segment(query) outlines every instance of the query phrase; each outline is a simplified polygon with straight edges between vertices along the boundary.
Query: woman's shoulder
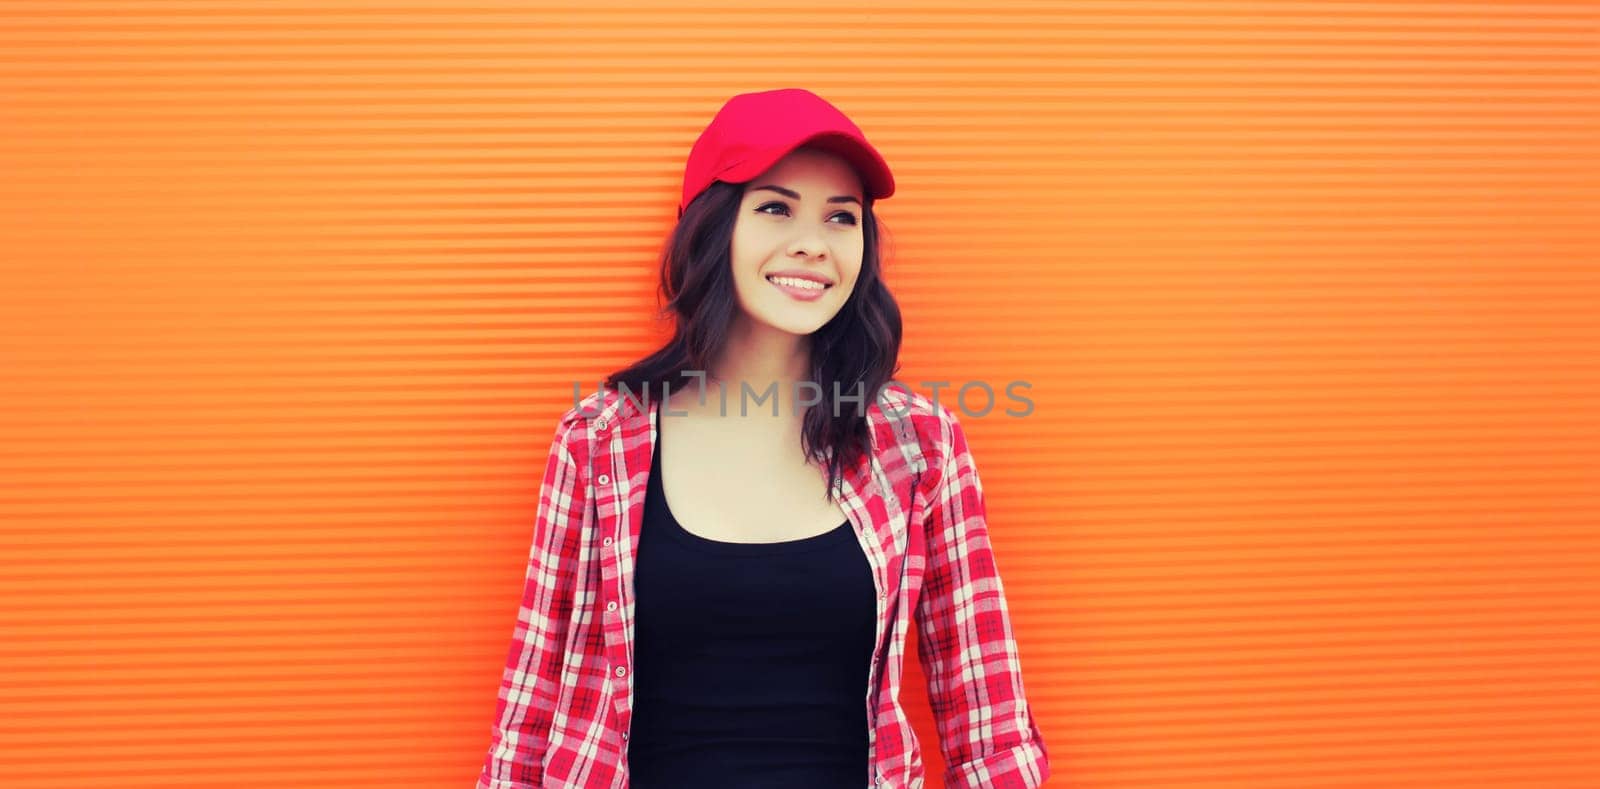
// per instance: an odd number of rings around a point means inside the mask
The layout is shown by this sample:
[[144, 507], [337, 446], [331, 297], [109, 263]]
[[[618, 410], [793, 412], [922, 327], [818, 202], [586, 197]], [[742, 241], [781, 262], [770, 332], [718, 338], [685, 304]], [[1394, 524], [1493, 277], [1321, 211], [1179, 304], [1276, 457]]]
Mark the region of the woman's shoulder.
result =
[[603, 429], [629, 414], [644, 413], [650, 406], [643, 393], [626, 393], [613, 387], [605, 386], [585, 396], [565, 412], [560, 419], [560, 424], [564, 427], [578, 426], [596, 429]]
[[628, 424], [638, 427], [643, 423], [638, 420], [648, 420], [651, 403], [644, 394], [633, 394], [610, 387], [603, 387], [580, 399], [562, 414], [558, 422], [557, 433], [562, 442], [576, 454], [587, 454], [587, 449], [596, 438], [604, 436], [615, 428]]
[[552, 452], [563, 452], [580, 462], [588, 456], [590, 447], [598, 429], [604, 424], [602, 415], [615, 412], [615, 399], [603, 391], [589, 394], [567, 409], [557, 420]]
[[945, 458], [955, 451], [956, 436], [961, 430], [959, 420], [947, 406], [914, 390], [900, 385], [885, 388], [879, 398], [878, 407], [871, 410], [882, 431], [894, 435], [897, 443], [908, 448], [914, 438], [916, 450], [922, 457], [923, 467], [941, 468]]
[[561, 416], [559, 424], [565, 427], [580, 424], [597, 417], [613, 403], [615, 391], [608, 388], [593, 392], [579, 400]]
[[910, 388], [899, 385], [885, 388], [880, 395], [877, 412], [880, 419], [897, 426], [903, 431], [908, 430], [913, 431], [932, 446], [943, 440], [947, 441], [958, 422], [954, 414], [943, 404]]

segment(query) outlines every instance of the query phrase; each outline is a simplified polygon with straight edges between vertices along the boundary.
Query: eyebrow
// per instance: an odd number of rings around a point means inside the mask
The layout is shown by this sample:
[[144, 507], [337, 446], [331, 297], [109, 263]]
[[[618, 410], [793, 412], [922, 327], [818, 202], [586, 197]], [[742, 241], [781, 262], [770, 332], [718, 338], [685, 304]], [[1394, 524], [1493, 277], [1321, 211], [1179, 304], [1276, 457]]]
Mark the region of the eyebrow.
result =
[[[777, 192], [792, 199], [798, 200], [802, 198], [798, 193], [780, 186], [768, 184], [755, 188], [753, 191], [767, 190]], [[860, 202], [856, 197], [845, 195], [829, 197], [827, 203], [855, 203], [860, 206]]]

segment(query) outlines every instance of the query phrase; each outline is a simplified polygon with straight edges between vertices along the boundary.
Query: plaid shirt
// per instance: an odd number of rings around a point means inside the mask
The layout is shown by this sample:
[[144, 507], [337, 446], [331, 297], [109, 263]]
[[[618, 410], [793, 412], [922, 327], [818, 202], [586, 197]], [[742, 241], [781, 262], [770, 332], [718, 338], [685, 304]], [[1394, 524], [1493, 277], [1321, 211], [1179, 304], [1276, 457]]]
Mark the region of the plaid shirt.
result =
[[[869, 672], [868, 695], [870, 773], [862, 778], [867, 789], [918, 789], [925, 781], [919, 743], [898, 700], [909, 625], [918, 628], [919, 652], [950, 789], [1025, 789], [1041, 785], [1049, 775], [1046, 747], [1025, 696], [1017, 648], [988, 536], [982, 487], [960, 423], [945, 407], [909, 390], [887, 389], [881, 398], [900, 419], [891, 419], [877, 402], [866, 407], [876, 451], [846, 473], [836, 489], [869, 562], [877, 589], [877, 645]], [[631, 719], [634, 621], [633, 571], [653, 453], [659, 402], [603, 388], [561, 417], [545, 468], [521, 605], [500, 687], [491, 740], [476, 789], [626, 789], [626, 756]]]

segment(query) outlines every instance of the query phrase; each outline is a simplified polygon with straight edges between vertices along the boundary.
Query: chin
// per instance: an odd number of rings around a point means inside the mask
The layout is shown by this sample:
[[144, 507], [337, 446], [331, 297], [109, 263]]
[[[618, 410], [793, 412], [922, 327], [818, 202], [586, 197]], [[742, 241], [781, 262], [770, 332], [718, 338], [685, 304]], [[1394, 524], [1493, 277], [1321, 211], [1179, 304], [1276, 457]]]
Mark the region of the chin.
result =
[[758, 322], [778, 330], [788, 333], [801, 336], [813, 334], [829, 322], [837, 314], [836, 310], [824, 314], [820, 311], [809, 315], [797, 316], [793, 314], [779, 314], [769, 313], [759, 316]]
[[770, 326], [784, 332], [799, 336], [805, 336], [813, 334], [825, 325], [827, 321], [818, 322], [814, 321], [797, 322], [793, 321], [763, 321]]

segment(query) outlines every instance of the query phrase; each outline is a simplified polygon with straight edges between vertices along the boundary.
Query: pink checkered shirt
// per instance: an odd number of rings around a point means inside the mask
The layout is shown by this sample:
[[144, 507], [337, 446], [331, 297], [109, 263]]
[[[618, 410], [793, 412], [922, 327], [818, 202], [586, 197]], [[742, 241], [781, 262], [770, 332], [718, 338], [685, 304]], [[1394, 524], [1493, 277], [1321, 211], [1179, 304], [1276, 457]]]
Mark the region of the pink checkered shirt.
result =
[[[1022, 789], [1039, 786], [1050, 776], [1046, 748], [1025, 695], [1016, 641], [989, 539], [983, 489], [962, 428], [948, 409], [908, 389], [887, 389], [881, 402], [867, 406], [875, 452], [844, 474], [841, 503], [870, 563], [878, 591], [877, 646], [869, 672], [870, 770], [861, 784], [869, 789], [920, 789], [925, 773], [917, 738], [898, 700], [909, 624], [917, 627], [919, 653], [950, 789]], [[626, 789], [633, 672], [633, 571], [655, 440], [659, 401], [603, 388], [561, 417], [545, 469], [521, 604], [500, 687], [490, 743], [476, 789]]]

